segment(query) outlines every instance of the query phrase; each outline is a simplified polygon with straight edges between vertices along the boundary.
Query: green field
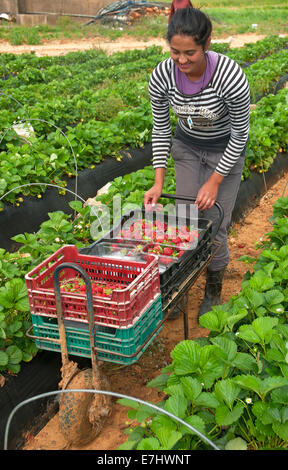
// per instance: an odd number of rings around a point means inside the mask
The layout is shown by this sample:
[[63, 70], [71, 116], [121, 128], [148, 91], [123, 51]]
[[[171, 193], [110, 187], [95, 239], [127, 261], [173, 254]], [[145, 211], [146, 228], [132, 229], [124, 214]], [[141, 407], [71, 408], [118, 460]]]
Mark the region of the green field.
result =
[[[80, 24], [68, 17], [61, 17], [56, 26], [42, 25], [27, 27], [16, 25], [9, 25], [1, 24], [0, 29], [0, 39], [8, 41], [13, 45], [27, 44], [34, 45], [40, 44], [47, 40], [88, 38], [96, 36], [107, 37], [112, 40], [128, 35], [140, 39], [146, 40], [151, 37], [162, 37], [166, 34], [167, 22], [167, 16], [162, 15], [153, 17], [144, 17], [132, 25], [128, 25], [116, 23], [103, 24], [99, 22], [88, 25]], [[240, 4], [235, 0], [208, 0], [210, 1], [193, 3], [195, 7], [199, 7], [211, 17], [214, 30], [214, 37], [219, 38], [234, 34], [243, 34], [253, 32], [267, 35], [280, 33], [287, 34], [288, 28], [288, 6], [286, 1], [279, 0], [275, 3], [269, 0], [251, 2], [245, 1]], [[251, 25], [257, 24], [256, 28]]]

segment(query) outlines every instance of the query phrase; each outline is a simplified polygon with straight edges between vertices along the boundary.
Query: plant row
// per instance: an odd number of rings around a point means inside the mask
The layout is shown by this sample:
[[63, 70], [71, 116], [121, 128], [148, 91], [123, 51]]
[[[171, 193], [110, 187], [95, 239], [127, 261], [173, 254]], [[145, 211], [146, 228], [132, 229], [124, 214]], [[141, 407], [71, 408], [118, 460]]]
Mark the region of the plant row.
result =
[[280, 197], [274, 206], [272, 230], [266, 234], [264, 241], [257, 244], [262, 253], [256, 258], [245, 256], [239, 259], [251, 265], [244, 277], [240, 292], [236, 295], [232, 295], [226, 304], [214, 307], [200, 318], [200, 326], [210, 331], [208, 337], [182, 341], [171, 351], [171, 362], [162, 372], [146, 386], [158, 389], [161, 399], [157, 406], [189, 424], [194, 430], [189, 429], [172, 418], [143, 405], [124, 399], [119, 402], [130, 408], [127, 414], [132, 423], [126, 432], [130, 438], [118, 449], [157, 450], [211, 450], [211, 445], [194, 431], [200, 432], [220, 449], [231, 450], [249, 450], [288, 449], [288, 366], [287, 353], [288, 331], [288, 274], [288, 198]]
[[[1, 102], [2, 108], [11, 109], [15, 103], [8, 96], [24, 105], [34, 106], [38, 101], [51, 100], [52, 96], [72, 97], [69, 95], [75, 95], [92, 88], [97, 88], [110, 77], [110, 80], [130, 80], [131, 74], [137, 73], [137, 79], [147, 80], [147, 75], [158, 62], [169, 54], [162, 54], [161, 49], [156, 47], [152, 47], [145, 50], [141, 56], [135, 54], [135, 57], [128, 60], [123, 52], [122, 62], [117, 53], [117, 61], [109, 59], [115, 55], [107, 57], [107, 63], [97, 63], [97, 59], [67, 67], [53, 66], [44, 72], [36, 67], [26, 67], [23, 72], [24, 82], [21, 82], [21, 77], [16, 79], [12, 78], [3, 82], [2, 90], [8, 97], [3, 96]], [[61, 75], [56, 75], [58, 70]], [[26, 109], [26, 115], [30, 113]], [[271, 50], [270, 55], [275, 51]], [[285, 55], [282, 60], [285, 62]], [[277, 54], [274, 59], [277, 60]], [[241, 48], [236, 51], [241, 51]]]
[[[1, 114], [1, 128], [8, 129], [17, 117], [32, 124], [36, 134], [24, 146], [22, 138], [16, 138], [14, 130], [7, 130], [2, 136], [1, 173], [6, 178], [0, 178], [0, 197], [8, 191], [22, 184], [37, 182], [58, 184], [65, 187], [65, 177], [72, 177], [75, 173], [74, 158], [76, 158], [78, 169], [83, 169], [100, 162], [107, 156], [114, 156], [119, 159], [119, 150], [133, 146], [140, 146], [151, 140], [152, 120], [147, 88], [149, 72], [147, 70], [143, 72], [145, 79], [128, 80], [131, 87], [127, 87], [127, 80], [123, 79], [117, 83], [94, 91], [87, 86], [86, 77], [81, 81], [82, 92], [63, 98], [56, 93], [57, 81], [45, 86], [49, 91], [48, 95], [58, 96], [49, 100], [43, 92], [43, 98], [32, 106], [28, 104], [31, 99], [30, 87], [24, 87], [25, 105], [17, 110], [17, 114], [4, 109]], [[259, 119], [265, 124], [266, 118], [257, 113], [258, 121], [254, 120], [256, 129], [252, 125], [248, 153], [248, 166], [243, 173], [245, 177], [249, 176], [250, 166], [259, 167], [259, 157], [261, 161], [261, 169], [267, 169], [275, 157], [275, 145], [280, 149], [287, 149], [282, 130], [282, 121], [279, 129], [274, 127], [275, 135], [280, 131], [279, 140], [277, 135], [270, 137], [273, 130], [266, 126], [263, 135], [258, 125]], [[265, 91], [287, 68], [287, 51], [283, 50], [266, 58], [245, 70], [255, 95], [260, 89], [259, 84]], [[4, 201], [19, 204], [19, 193], [37, 195], [44, 189], [39, 186], [16, 190], [6, 197]], [[2, 96], [1, 103], [4, 108], [12, 100], [8, 97]], [[281, 121], [281, 111], [278, 106], [276, 125]], [[269, 108], [268, 102], [266, 107], [261, 105], [258, 109], [266, 113]], [[136, 55], [130, 54], [129, 59], [138, 57], [139, 50]], [[152, 56], [154, 61], [156, 48], [152, 48]], [[65, 137], [61, 130], [64, 125]], [[284, 134], [285, 136], [286, 127], [284, 122]], [[146, 51], [148, 57], [150, 52]]]
[[[47, 136], [30, 138], [30, 143], [23, 144], [21, 139], [15, 143], [15, 135], [11, 132], [6, 134], [8, 152], [2, 151], [0, 155], [0, 174], [6, 176], [0, 178], [0, 197], [12, 189], [21, 185], [35, 182], [46, 183], [55, 183], [65, 188], [66, 183], [65, 176], [72, 177], [75, 173], [74, 156], [77, 160], [78, 170], [98, 163], [108, 156], [114, 156], [120, 160], [119, 150], [129, 147], [140, 147], [151, 140], [152, 119], [148, 97], [144, 98], [145, 85], [135, 83], [135, 88], [141, 97], [140, 104], [118, 112], [111, 121], [100, 121], [92, 120], [78, 123], [75, 127], [68, 127], [65, 135], [58, 129], [51, 132], [51, 124], [43, 122], [50, 131]], [[251, 123], [250, 138], [243, 175], [244, 179], [251, 174], [251, 169], [265, 171], [270, 167], [279, 151], [285, 151], [287, 147], [287, 90], [281, 90], [277, 95], [269, 95], [258, 102], [256, 110], [251, 111]], [[4, 201], [19, 204], [19, 194], [28, 195], [42, 194], [44, 187], [28, 187], [16, 190], [7, 195]]]
[[[287, 150], [287, 134], [288, 130], [287, 117], [288, 109], [287, 96], [288, 90], [281, 90], [275, 95], [270, 94], [260, 100], [255, 110], [251, 111], [250, 116], [250, 136], [246, 154], [242, 177], [242, 180], [250, 177], [252, 171], [267, 172], [278, 154]], [[128, 203], [141, 205], [146, 190], [154, 184], [154, 170], [152, 164], [131, 174], [115, 178], [106, 193], [101, 195], [97, 196], [97, 200], [106, 205], [111, 209], [113, 205], [113, 198], [119, 194]], [[176, 186], [173, 160], [170, 157], [166, 173], [163, 192], [174, 194], [176, 190]]]
[[[33, 54], [23, 54], [19, 56], [12, 54], [2, 54], [0, 65], [0, 78], [7, 78], [12, 75], [14, 76], [28, 68], [44, 70], [54, 66], [64, 66], [62, 67], [72, 66], [77, 68], [81, 64], [89, 64], [90, 60], [94, 64], [95, 70], [101, 68], [106, 68], [147, 57], [153, 48], [154, 52], [161, 50], [157, 47], [141, 50], [126, 51], [123, 53], [115, 53], [107, 57], [104, 51], [100, 49], [95, 49], [82, 52], [71, 52], [63, 56], [51, 56], [38, 57]], [[276, 36], [270, 36], [253, 44], [248, 44], [243, 48], [230, 48], [229, 44], [212, 43], [211, 49], [226, 54], [240, 64], [248, 63], [266, 56], [287, 46], [287, 38], [283, 37]]]
[[[110, 76], [104, 87], [97, 87], [97, 73], [86, 72], [84, 78], [65, 79], [64, 82], [54, 79], [40, 88], [35, 86], [19, 87], [17, 93], [8, 88], [0, 100], [2, 108], [0, 124], [3, 129], [7, 129], [15, 121], [21, 119], [39, 119], [48, 121], [63, 129], [70, 125], [74, 125], [83, 120], [95, 119], [101, 121], [109, 121], [126, 107], [131, 107], [141, 103], [143, 97], [147, 101], [148, 94], [147, 85], [151, 68], [157, 62], [153, 54], [149, 60], [143, 58], [142, 65], [145, 61], [146, 68], [137, 62], [133, 64], [134, 71], [141, 70], [137, 75], [137, 80], [130, 73], [130, 67], [126, 69], [126, 64], [119, 66], [119, 71], [115, 72], [117, 80]], [[279, 78], [288, 72], [287, 65], [288, 50], [282, 50], [254, 64], [249, 68], [244, 70], [250, 85], [252, 102], [254, 102], [273, 87]], [[51, 132], [46, 123], [34, 122], [34, 127], [38, 135], [44, 132]], [[107, 74], [105, 70], [99, 70], [101, 77], [107, 79]], [[131, 82], [131, 87], [127, 88], [127, 81]], [[2, 148], [7, 140], [6, 136], [2, 143]], [[79, 84], [75, 90], [75, 82]], [[69, 87], [68, 81], [73, 88]]]
[[77, 211], [78, 217], [69, 216], [60, 211], [49, 213], [49, 218], [41, 226], [38, 232], [20, 234], [12, 238], [21, 245], [17, 253], [11, 253], [0, 248], [0, 374], [5, 372], [16, 374], [21, 370], [21, 365], [32, 360], [38, 350], [33, 341], [26, 336], [26, 332], [32, 326], [25, 279], [25, 275], [31, 270], [60, 248], [64, 244], [73, 244], [80, 248], [86, 244], [93, 241], [90, 237], [90, 228], [97, 218], [95, 215], [91, 215], [89, 206], [82, 208], [82, 204], [74, 201], [70, 203], [71, 207]]

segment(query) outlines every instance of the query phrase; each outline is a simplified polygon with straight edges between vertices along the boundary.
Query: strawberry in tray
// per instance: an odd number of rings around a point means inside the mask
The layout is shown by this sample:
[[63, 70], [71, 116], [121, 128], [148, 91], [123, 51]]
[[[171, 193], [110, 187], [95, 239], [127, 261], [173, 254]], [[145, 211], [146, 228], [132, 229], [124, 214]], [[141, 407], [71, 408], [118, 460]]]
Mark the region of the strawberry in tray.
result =
[[[92, 294], [94, 298], [94, 296], [107, 297], [111, 297], [114, 290], [118, 289], [123, 289], [123, 286], [117, 284], [113, 284], [102, 282], [103, 283], [91, 281]], [[67, 292], [74, 293], [86, 294], [86, 286], [84, 280], [76, 277], [74, 278], [62, 281], [60, 287], [60, 291], [67, 293]]]
[[185, 252], [184, 250], [181, 250], [177, 247], [167, 246], [159, 244], [150, 244], [147, 248], [147, 252], [153, 254], [158, 255], [159, 257], [159, 263], [166, 265], [168, 265], [181, 257]]
[[168, 245], [174, 245], [185, 248], [194, 247], [195, 244], [199, 235], [199, 231], [188, 226], [174, 227], [168, 226], [165, 222], [158, 220], [153, 221], [143, 219], [139, 219], [130, 225], [129, 229], [125, 228], [120, 231], [119, 238], [130, 239], [145, 241], [153, 241], [157, 243], [164, 243]]

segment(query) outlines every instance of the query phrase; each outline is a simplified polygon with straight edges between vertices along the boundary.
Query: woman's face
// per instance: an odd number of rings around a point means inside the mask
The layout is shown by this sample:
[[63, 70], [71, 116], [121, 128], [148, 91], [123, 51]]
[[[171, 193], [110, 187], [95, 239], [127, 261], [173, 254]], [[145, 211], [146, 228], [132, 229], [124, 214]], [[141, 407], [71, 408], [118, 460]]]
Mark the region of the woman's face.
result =
[[170, 53], [171, 57], [179, 69], [183, 72], [188, 76], [195, 77], [200, 77], [203, 73], [205, 69], [206, 64], [204, 49], [202, 45], [197, 45], [193, 38], [191, 36], [183, 35], [175, 35], [171, 38], [170, 45]]

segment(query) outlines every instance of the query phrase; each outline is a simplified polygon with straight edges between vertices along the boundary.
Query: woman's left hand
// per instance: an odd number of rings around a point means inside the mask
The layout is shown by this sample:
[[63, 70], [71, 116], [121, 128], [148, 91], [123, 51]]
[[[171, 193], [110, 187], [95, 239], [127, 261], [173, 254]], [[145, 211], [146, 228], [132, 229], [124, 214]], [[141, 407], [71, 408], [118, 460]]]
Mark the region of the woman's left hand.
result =
[[198, 210], [204, 211], [211, 208], [214, 204], [217, 198], [219, 187], [224, 177], [214, 172], [212, 176], [202, 186], [199, 190], [197, 196], [195, 203], [198, 205]]

